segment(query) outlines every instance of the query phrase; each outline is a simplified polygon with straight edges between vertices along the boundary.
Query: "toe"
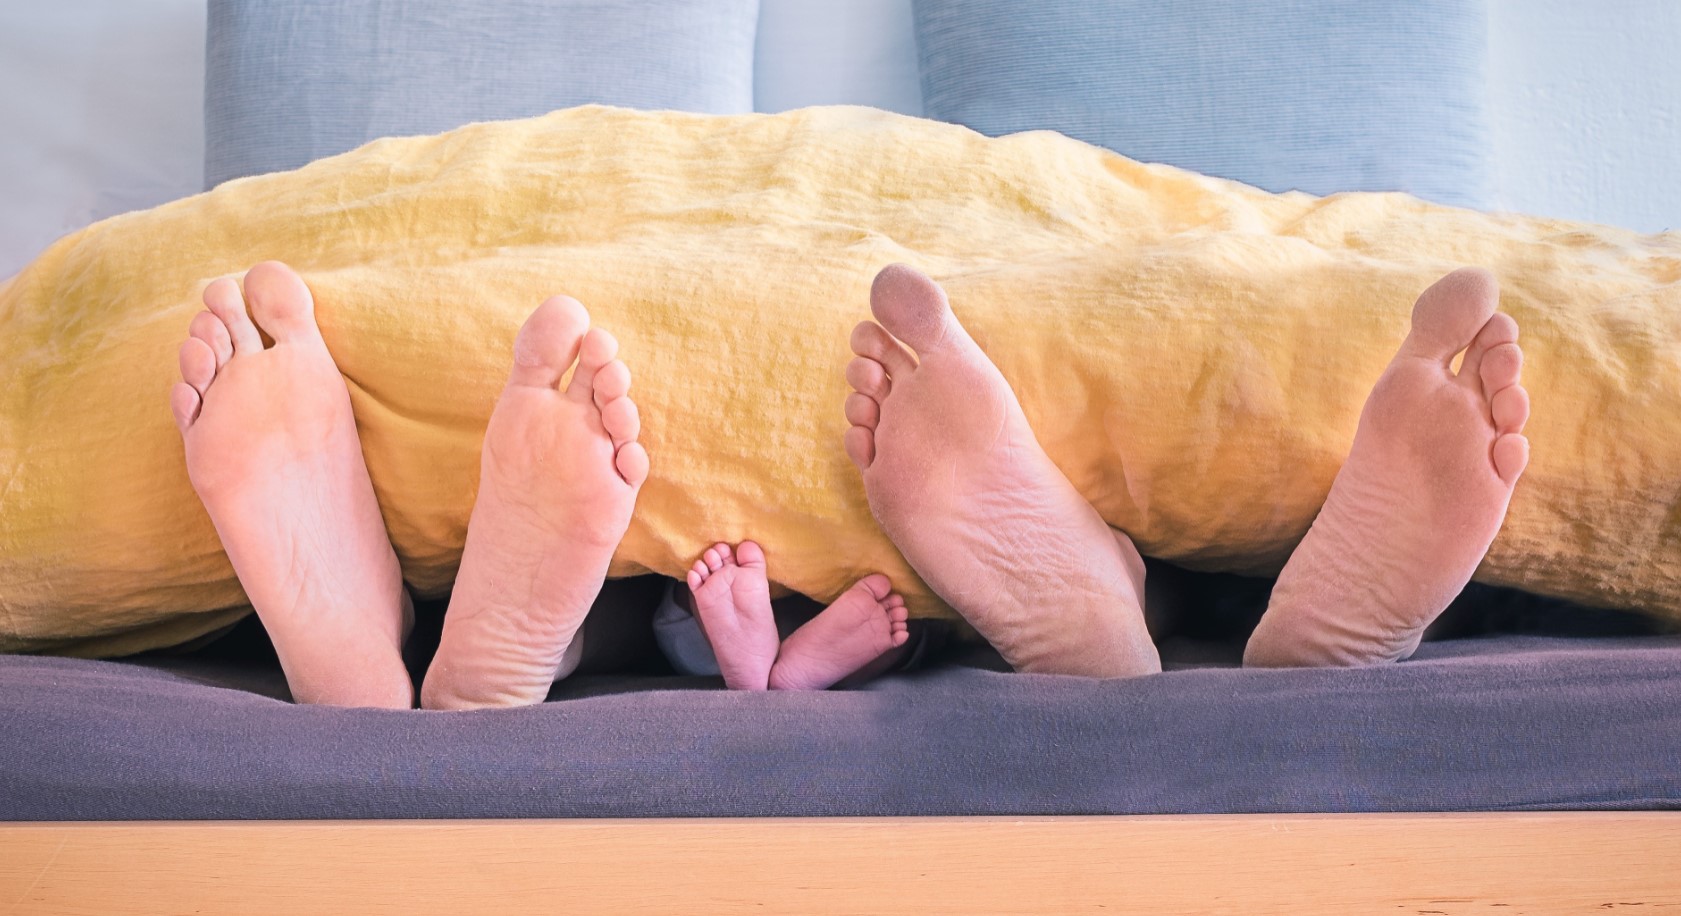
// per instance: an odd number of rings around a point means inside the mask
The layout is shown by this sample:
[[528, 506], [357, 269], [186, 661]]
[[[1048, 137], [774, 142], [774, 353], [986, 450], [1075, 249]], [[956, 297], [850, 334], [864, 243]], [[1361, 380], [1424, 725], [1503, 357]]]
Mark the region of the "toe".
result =
[[850, 426], [844, 434], [843, 445], [848, 456], [860, 470], [867, 470], [873, 463], [875, 455], [874, 434], [871, 429], [861, 426]]
[[267, 261], [254, 266], [247, 273], [243, 282], [245, 296], [257, 325], [278, 343], [301, 340], [318, 340], [320, 335], [313, 316], [313, 298], [302, 278], [292, 269], [277, 261]]
[[1529, 444], [1526, 438], [1520, 434], [1511, 433], [1499, 436], [1494, 443], [1492, 450], [1492, 459], [1497, 473], [1508, 486], [1514, 485], [1525, 470], [1529, 456]]
[[614, 359], [605, 364], [595, 375], [593, 390], [594, 400], [598, 407], [627, 395], [630, 387], [631, 375], [627, 365], [620, 360]]
[[888, 396], [890, 389], [890, 383], [885, 369], [880, 363], [872, 359], [860, 357], [850, 361], [845, 371], [845, 376], [849, 385], [858, 392], [879, 402]]
[[873, 281], [871, 291], [871, 309], [875, 317], [888, 332], [920, 353], [959, 341], [965, 335], [951, 310], [945, 293], [931, 278], [906, 264], [892, 264], [882, 270]]
[[710, 571], [702, 560], [697, 560], [691, 567], [687, 573], [686, 580], [691, 590], [697, 589], [710, 577]]
[[179, 347], [178, 360], [182, 379], [202, 396], [213, 380], [216, 370], [216, 358], [209, 345], [195, 337], [190, 337]]
[[601, 420], [604, 429], [616, 447], [621, 447], [636, 440], [640, 430], [639, 412], [635, 403], [628, 397], [621, 397], [615, 400], [610, 401], [600, 408]]
[[1518, 433], [1522, 431], [1530, 412], [1530, 402], [1526, 389], [1519, 385], [1511, 385], [1497, 392], [1490, 401], [1491, 417], [1497, 432], [1501, 434]]
[[1491, 349], [1504, 344], [1515, 344], [1518, 338], [1518, 327], [1514, 319], [1504, 313], [1496, 313], [1483, 326], [1467, 350], [1458, 376], [1470, 385], [1480, 385], [1480, 369], [1484, 355]]
[[615, 455], [615, 467], [622, 479], [633, 488], [639, 488], [646, 480], [650, 467], [648, 455], [644, 447], [639, 442], [630, 442], [619, 448]]
[[1479, 373], [1484, 396], [1492, 398], [1496, 394], [1516, 384], [1521, 376], [1522, 358], [1521, 350], [1516, 343], [1505, 343], [1488, 350], [1482, 358]]
[[1412, 327], [1403, 349], [1410, 355], [1434, 359], [1446, 367], [1457, 354], [1466, 349], [1494, 313], [1498, 305], [1498, 283], [1489, 271], [1479, 268], [1463, 268], [1449, 273], [1421, 294], [1412, 310]]
[[589, 326], [589, 315], [580, 303], [568, 297], [558, 295], [542, 303], [526, 320], [514, 342], [514, 359], [509, 380], [510, 385], [553, 388], [577, 358], [581, 342]]
[[850, 347], [857, 356], [871, 359], [882, 365], [889, 377], [901, 377], [917, 368], [915, 357], [877, 323], [865, 321], [855, 327], [850, 339]]
[[762, 548], [754, 541], [744, 541], [736, 547], [736, 558], [740, 565], [750, 567], [763, 568], [766, 564], [765, 558]]
[[195, 315], [190, 325], [189, 334], [207, 344], [215, 355], [215, 365], [219, 370], [232, 357], [233, 349], [226, 325], [209, 311], [201, 311]]
[[854, 391], [847, 398], [844, 408], [845, 416], [851, 425], [871, 430], [875, 428], [879, 422], [880, 410], [879, 403], [874, 399]]
[[210, 283], [203, 295], [203, 301], [212, 314], [223, 323], [235, 354], [259, 353], [263, 348], [261, 337], [246, 310], [245, 302], [237, 282], [230, 278], [223, 278]]
[[618, 342], [611, 334], [600, 328], [591, 328], [585, 335], [581, 343], [577, 368], [567, 388], [568, 397], [583, 402], [589, 402], [594, 396], [594, 386], [597, 374], [614, 359], [618, 351]]
[[199, 392], [185, 382], [178, 382], [172, 387], [170, 399], [171, 409], [180, 430], [184, 433], [198, 417], [202, 402]]
[[874, 599], [879, 602], [891, 595], [891, 581], [887, 576], [879, 573], [867, 576], [859, 581], [856, 587], [861, 587], [867, 590]]

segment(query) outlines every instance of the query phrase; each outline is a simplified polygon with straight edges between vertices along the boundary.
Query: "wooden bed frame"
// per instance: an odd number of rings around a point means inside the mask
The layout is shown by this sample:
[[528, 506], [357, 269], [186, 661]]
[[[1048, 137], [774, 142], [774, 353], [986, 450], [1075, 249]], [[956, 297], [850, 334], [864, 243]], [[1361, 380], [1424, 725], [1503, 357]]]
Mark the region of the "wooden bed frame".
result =
[[940, 914], [1103, 912], [1398, 912], [1428, 916], [1467, 913], [1573, 913], [1681, 908], [1681, 812], [1516, 814], [1242, 815], [1021, 818], [721, 819], [666, 820], [22, 823], [0, 825], [0, 913], [464, 913], [501, 911], [651, 913], [895, 913]]

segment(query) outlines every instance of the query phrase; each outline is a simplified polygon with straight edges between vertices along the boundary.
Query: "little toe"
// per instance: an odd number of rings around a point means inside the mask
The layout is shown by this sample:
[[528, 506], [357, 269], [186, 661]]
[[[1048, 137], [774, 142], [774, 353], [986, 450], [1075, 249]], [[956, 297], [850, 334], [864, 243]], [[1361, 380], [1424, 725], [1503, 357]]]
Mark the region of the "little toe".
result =
[[521, 328], [514, 344], [514, 358], [509, 380], [509, 385], [554, 388], [578, 356], [581, 341], [589, 327], [589, 314], [577, 300], [557, 295], [545, 301], [529, 316]]
[[600, 407], [602, 426], [616, 447], [623, 446], [634, 441], [640, 432], [639, 410], [634, 402], [628, 397], [621, 397]]
[[1485, 396], [1492, 397], [1499, 392], [1516, 384], [1521, 377], [1522, 357], [1521, 349], [1514, 343], [1505, 343], [1494, 347], [1487, 351], [1482, 358], [1479, 373]]
[[198, 416], [203, 402], [199, 392], [186, 382], [177, 382], [172, 386], [170, 398], [171, 411], [181, 432], [185, 433]]
[[739, 564], [743, 566], [759, 568], [765, 567], [766, 563], [765, 556], [761, 547], [755, 541], [742, 541], [735, 550], [736, 558]]
[[1530, 402], [1527, 390], [1520, 385], [1511, 385], [1497, 392], [1490, 401], [1491, 417], [1497, 432], [1501, 434], [1518, 433], [1522, 431], [1530, 412]]
[[846, 431], [843, 438], [843, 446], [849, 458], [861, 470], [867, 470], [873, 463], [875, 455], [874, 434], [871, 429], [861, 426], [851, 426]]
[[224, 325], [235, 354], [258, 353], [264, 348], [261, 337], [247, 312], [245, 302], [237, 282], [230, 278], [223, 278], [212, 282], [204, 291], [203, 300], [207, 308]]
[[182, 379], [202, 396], [213, 380], [216, 370], [216, 358], [208, 344], [195, 337], [189, 337], [179, 348], [178, 359]]
[[889, 377], [899, 377], [916, 369], [915, 357], [877, 323], [867, 321], [859, 323], [854, 329], [850, 339], [851, 350], [859, 356], [874, 360], [884, 367]]
[[597, 374], [616, 357], [619, 345], [615, 337], [603, 329], [593, 326], [584, 336], [580, 348], [577, 367], [566, 391], [568, 397], [582, 402], [591, 400], [594, 396], [594, 385]]
[[222, 368], [232, 355], [233, 349], [226, 325], [212, 313], [208, 311], [201, 311], [194, 316], [189, 327], [189, 334], [207, 344], [215, 355], [216, 368]]
[[1492, 459], [1497, 473], [1508, 486], [1514, 485], [1526, 468], [1529, 457], [1529, 442], [1522, 434], [1511, 433], [1499, 436], [1495, 441], [1492, 450]]
[[1456, 355], [1468, 347], [1498, 307], [1498, 284], [1491, 272], [1481, 268], [1462, 268], [1446, 275], [1423, 292], [1415, 303], [1412, 313], [1412, 328], [1402, 349], [1410, 355], [1435, 359], [1446, 367]]
[[906, 264], [892, 264], [880, 271], [873, 281], [871, 291], [871, 309], [876, 318], [890, 334], [920, 353], [960, 339], [964, 334], [951, 311], [945, 292], [928, 276]]
[[631, 381], [631, 375], [627, 365], [619, 360], [613, 359], [596, 372], [593, 385], [593, 396], [597, 406], [602, 406], [614, 400], [625, 397], [628, 393]]
[[615, 468], [624, 482], [634, 488], [639, 488], [645, 481], [649, 473], [650, 463], [646, 450], [640, 443], [634, 441], [621, 446], [615, 454]]
[[251, 268], [245, 276], [243, 284], [245, 296], [257, 325], [277, 342], [319, 339], [320, 334], [313, 317], [313, 297], [303, 279], [289, 267], [277, 261], [265, 261]]
[[854, 392], [849, 394], [844, 406], [844, 413], [849, 423], [854, 426], [872, 430], [879, 424], [880, 406], [876, 400], [860, 393]]
[[846, 382], [856, 391], [879, 402], [888, 396], [890, 389], [890, 382], [885, 368], [876, 360], [865, 357], [858, 357], [849, 362], [845, 371]]

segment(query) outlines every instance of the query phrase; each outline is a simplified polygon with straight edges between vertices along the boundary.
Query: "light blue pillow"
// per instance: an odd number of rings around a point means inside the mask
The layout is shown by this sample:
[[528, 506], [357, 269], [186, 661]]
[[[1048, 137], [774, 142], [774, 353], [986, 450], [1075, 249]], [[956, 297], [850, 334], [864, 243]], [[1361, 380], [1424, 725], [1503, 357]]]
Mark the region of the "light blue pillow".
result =
[[1414, 0], [1393, 3], [1358, 0], [913, 0], [926, 114], [994, 135], [1033, 129], [1053, 129], [1140, 160], [1166, 163], [1279, 191], [1298, 189], [1314, 193], [1401, 190], [1438, 202], [1474, 207], [1487, 205], [1487, 153], [1485, 104], [1486, 12], [1477, 0]]
[[475, 121], [526, 117], [585, 103], [717, 113], [753, 111], [753, 58], [759, 0], [347, 0], [209, 0], [205, 108], [207, 188], [231, 178], [293, 168], [385, 136], [435, 133]]

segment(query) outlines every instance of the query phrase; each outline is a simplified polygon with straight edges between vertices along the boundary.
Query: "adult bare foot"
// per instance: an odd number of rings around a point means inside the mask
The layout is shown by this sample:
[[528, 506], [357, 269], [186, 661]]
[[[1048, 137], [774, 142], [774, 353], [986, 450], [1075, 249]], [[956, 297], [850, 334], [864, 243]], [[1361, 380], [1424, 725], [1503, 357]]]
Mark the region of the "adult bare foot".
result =
[[[1257, 666], [1358, 665], [1399, 660], [1413, 653], [1425, 628], [1465, 586], [1501, 527], [1516, 482], [1527, 465], [1529, 444], [1520, 433], [1529, 415], [1529, 396], [1519, 383], [1521, 360], [1516, 322], [1498, 312], [1498, 284], [1487, 271], [1463, 268], [1448, 275], [1423, 292], [1413, 310], [1411, 332], [1365, 402], [1351, 453], [1336, 478], [1322, 510], [1281, 574], [1267, 611], [1246, 648], [1245, 664]], [[1449, 366], [1460, 351], [1466, 354], [1457, 375]]]
[[847, 379], [855, 390], [846, 401], [846, 451], [860, 469], [872, 512], [912, 567], [1018, 670], [1108, 677], [1140, 675], [1161, 670], [1142, 617], [1143, 563], [1130, 541], [1108, 526], [1041, 449], [1007, 381], [958, 322], [941, 289], [929, 278], [905, 265], [891, 265], [875, 277], [871, 309], [881, 324], [863, 322], [854, 330]]
[[821, 690], [830, 687], [891, 650], [904, 645], [908, 638], [908, 615], [903, 599], [892, 591], [888, 577], [878, 574], [861, 579], [838, 599], [785, 639], [770, 675], [770, 688], [778, 690]]
[[687, 574], [687, 584], [694, 600], [694, 611], [713, 650], [727, 688], [739, 690], [766, 690], [780, 644], [771, 604], [766, 563], [762, 549], [752, 541], [744, 541], [733, 552], [728, 544], [720, 543], [708, 549]]
[[[274, 643], [294, 699], [300, 703], [405, 708], [412, 706], [412, 686], [399, 654], [412, 611], [363, 458], [346, 387], [314, 321], [312, 296], [300, 276], [281, 263], [264, 261], [245, 274], [243, 289], [232, 279], [216, 280], [203, 293], [208, 311], [196, 315], [178, 355], [183, 381], [172, 388], [171, 406], [183, 437], [189, 476], [213, 522], [243, 588]], [[275, 341], [264, 350], [258, 325]]]
[[[422, 705], [433, 710], [534, 704], [543, 700], [562, 667], [572, 640], [602, 585], [613, 554], [627, 528], [637, 494], [648, 473], [648, 454], [636, 440], [640, 427], [637, 408], [627, 396], [631, 373], [616, 357], [617, 343], [605, 330], [590, 328], [588, 313], [576, 300], [559, 296], [545, 301], [526, 321], [514, 344], [514, 365], [488, 425], [482, 453], [479, 488], [439, 648], [422, 687]], [[557, 386], [574, 360], [578, 366], [564, 391]]]

